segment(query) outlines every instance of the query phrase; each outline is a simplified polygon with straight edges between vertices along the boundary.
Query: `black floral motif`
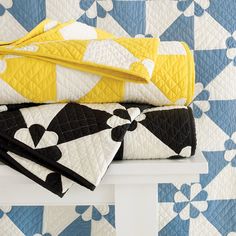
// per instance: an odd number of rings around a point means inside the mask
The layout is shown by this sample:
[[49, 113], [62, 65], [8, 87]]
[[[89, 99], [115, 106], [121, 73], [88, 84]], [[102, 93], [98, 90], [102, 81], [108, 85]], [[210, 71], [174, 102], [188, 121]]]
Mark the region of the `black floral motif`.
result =
[[[131, 118], [127, 110], [125, 109], [117, 109], [113, 111], [113, 116], [107, 121], [111, 128], [112, 128], [111, 135], [112, 139], [117, 142], [121, 142], [123, 139], [125, 134], [129, 127], [131, 122]], [[113, 119], [113, 122], [110, 120]]]

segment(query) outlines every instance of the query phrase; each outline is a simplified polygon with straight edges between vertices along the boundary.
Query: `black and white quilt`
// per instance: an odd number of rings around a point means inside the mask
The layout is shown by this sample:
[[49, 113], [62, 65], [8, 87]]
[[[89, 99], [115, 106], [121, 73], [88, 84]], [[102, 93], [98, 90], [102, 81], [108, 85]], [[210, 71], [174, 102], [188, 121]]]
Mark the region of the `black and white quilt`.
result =
[[150, 105], [124, 104], [115, 103], [111, 104], [91, 104], [62, 103], [58, 104], [41, 105], [29, 104], [0, 106], [0, 156], [0, 160], [61, 197], [71, 186], [75, 182], [92, 190], [98, 185], [110, 164], [113, 160], [132, 159], [152, 159], [189, 157], [194, 154], [196, 145], [195, 128], [191, 108], [179, 106], [169, 107], [154, 107]]

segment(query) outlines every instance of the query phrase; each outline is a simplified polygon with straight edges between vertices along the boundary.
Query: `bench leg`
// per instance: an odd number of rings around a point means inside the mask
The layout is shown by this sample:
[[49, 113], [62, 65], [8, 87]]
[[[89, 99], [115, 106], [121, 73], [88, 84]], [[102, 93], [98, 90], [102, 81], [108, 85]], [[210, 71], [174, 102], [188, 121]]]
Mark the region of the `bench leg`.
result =
[[127, 184], [125, 185], [115, 185], [115, 212], [116, 232], [116, 236], [143, 236], [147, 235], [150, 236], [154, 236], [158, 234], [158, 226], [157, 209], [158, 201], [157, 188], [157, 184]]

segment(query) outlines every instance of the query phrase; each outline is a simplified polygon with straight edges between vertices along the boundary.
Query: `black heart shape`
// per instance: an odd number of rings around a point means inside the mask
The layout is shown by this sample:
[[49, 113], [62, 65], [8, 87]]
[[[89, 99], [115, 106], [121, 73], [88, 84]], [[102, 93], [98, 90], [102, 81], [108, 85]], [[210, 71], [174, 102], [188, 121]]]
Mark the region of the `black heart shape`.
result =
[[29, 127], [29, 131], [30, 133], [35, 146], [36, 147], [39, 142], [40, 141], [42, 137], [45, 132], [45, 128], [42, 126], [38, 124], [35, 124]]

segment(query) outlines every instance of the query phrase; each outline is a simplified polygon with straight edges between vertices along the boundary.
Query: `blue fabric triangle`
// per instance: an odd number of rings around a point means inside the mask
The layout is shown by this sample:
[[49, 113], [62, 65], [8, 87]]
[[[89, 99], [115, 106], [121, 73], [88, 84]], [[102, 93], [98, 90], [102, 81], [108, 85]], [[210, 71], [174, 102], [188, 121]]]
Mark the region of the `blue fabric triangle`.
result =
[[180, 190], [186, 198], [190, 200], [190, 198], [191, 186], [188, 184], [183, 184], [180, 189]]
[[109, 205], [109, 213], [107, 215], [103, 216], [115, 229], [115, 206], [113, 205]]
[[236, 29], [236, 14], [235, 16], [236, 10], [236, 1], [234, 0], [215, 0], [210, 2], [210, 6], [209, 7], [206, 11], [218, 22], [227, 30], [231, 33], [233, 33]]
[[236, 204], [236, 200], [215, 200], [211, 201], [208, 201], [208, 210], [202, 213], [207, 219], [221, 234], [222, 235], [227, 235], [231, 232], [236, 232]]
[[223, 131], [230, 136], [235, 132], [236, 128], [236, 100], [229, 100], [227, 101], [221, 100], [217, 101], [209, 101], [210, 103], [210, 110], [207, 112], [206, 113]]
[[189, 17], [185, 17], [183, 13], [182, 15], [179, 16], [171, 25], [160, 37], [161, 40], [166, 41], [172, 41], [174, 40], [179, 41], [183, 41], [187, 43], [190, 47], [192, 50], [194, 47], [194, 18], [193, 16]]
[[204, 87], [218, 75], [218, 74], [232, 61], [227, 58], [226, 53], [226, 49], [221, 49], [217, 50], [204, 50], [194, 51], [195, 66], [196, 72], [196, 81], [199, 82], [203, 83]]
[[189, 220], [184, 221], [178, 216], [173, 219], [165, 226], [160, 230], [158, 235], [173, 236], [181, 235], [182, 236], [189, 236]]
[[228, 163], [224, 158], [224, 151], [220, 151], [216, 152], [203, 152], [204, 156], [208, 162], [209, 173], [200, 175], [200, 182], [203, 188], [205, 188], [219, 173]]
[[190, 205], [190, 216], [191, 218], [195, 218], [199, 216], [200, 212], [196, 207], [191, 204]]
[[192, 200], [193, 201], [205, 201], [207, 199], [208, 193], [204, 190], [200, 191]]
[[16, 226], [27, 236], [31, 236], [37, 233], [41, 234], [42, 232], [43, 211], [43, 206], [13, 206], [11, 210], [7, 215]]
[[58, 236], [91, 236], [91, 220], [89, 221], [83, 221], [81, 216], [80, 216], [64, 229]]
[[97, 23], [97, 17], [92, 19], [88, 17], [87, 16], [85, 12], [77, 21], [82, 22], [80, 23], [84, 23], [91, 26], [96, 27]]
[[113, 1], [113, 10], [108, 13], [123, 27], [123, 28], [129, 35], [133, 37], [138, 34], [145, 34], [145, 30], [146, 22], [145, 17], [146, 19], [146, 8], [145, 1]]
[[101, 214], [95, 206], [92, 206], [92, 219], [96, 221], [97, 221], [101, 220], [102, 216]]
[[27, 0], [16, 0], [18, 1], [13, 1], [13, 6], [9, 9], [8, 10], [21, 25], [28, 31], [32, 30], [35, 26], [39, 24], [42, 20], [46, 18], [46, 11], [45, 0], [39, 0], [35, 1]]
[[174, 196], [177, 191], [179, 191], [174, 184], [159, 184], [158, 187], [158, 201], [161, 202], [174, 202]]

